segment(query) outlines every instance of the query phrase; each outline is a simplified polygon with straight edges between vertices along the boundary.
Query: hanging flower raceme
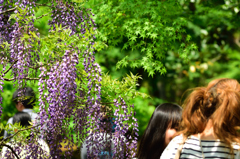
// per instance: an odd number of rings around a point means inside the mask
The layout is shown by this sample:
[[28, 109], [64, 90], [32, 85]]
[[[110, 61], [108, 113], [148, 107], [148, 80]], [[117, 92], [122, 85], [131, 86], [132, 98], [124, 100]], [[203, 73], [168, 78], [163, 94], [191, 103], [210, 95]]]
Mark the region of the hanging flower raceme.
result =
[[[10, 42], [10, 62], [15, 64], [13, 65], [12, 74], [14, 78], [18, 83], [18, 87], [20, 88], [24, 88], [26, 84], [26, 78], [27, 78], [29, 74], [29, 70], [30, 66], [34, 67], [40, 59], [38, 53], [34, 50], [32, 45], [36, 39], [26, 38], [24, 38], [24, 35], [30, 35], [30, 33], [37, 30], [33, 25], [34, 20], [32, 18], [29, 22], [28, 16], [33, 16], [34, 14], [34, 9], [31, 7], [35, 6], [35, 2], [34, 1], [24, 0], [19, 0], [15, 2], [16, 7], [14, 8], [20, 8], [26, 11], [19, 13], [19, 11], [15, 9], [14, 12], [16, 14], [18, 13], [22, 19], [16, 18], [16, 19], [15, 23], [11, 26], [12, 30], [10, 34], [11, 35]], [[28, 24], [24, 27], [21, 27], [26, 23]], [[21, 96], [21, 92], [19, 92], [19, 96]], [[39, 36], [39, 34], [36, 35]]]
[[2, 66], [2, 71], [0, 71], [0, 118], [1, 120], [2, 110], [2, 105], [1, 107], [2, 101], [3, 99], [1, 95], [3, 92], [4, 78], [3, 77], [5, 76], [4, 72], [5, 74], [4, 70], [5, 71], [7, 64], [7, 57], [0, 57], [0, 63]]
[[59, 0], [58, 5], [54, 6], [53, 4], [52, 7], [54, 8], [51, 15], [52, 19], [53, 20], [49, 21], [49, 25], [53, 27], [53, 31], [54, 30], [56, 29], [55, 24], [58, 25], [62, 25], [62, 27], [66, 27], [71, 29], [72, 30], [71, 35], [75, 34], [76, 32], [77, 27], [77, 23], [79, 23], [79, 19], [83, 19], [81, 17], [77, 17], [77, 15], [75, 13], [74, 7], [68, 4], [62, 4], [64, 3], [60, 1]]
[[[95, 133], [100, 131], [99, 130], [99, 119], [101, 118], [100, 114], [100, 110], [101, 104], [100, 106], [101, 96], [100, 98], [101, 92], [101, 83], [100, 85], [101, 79], [101, 71], [100, 67], [97, 63], [93, 63], [94, 61], [94, 56], [90, 53], [89, 52], [90, 59], [88, 56], [88, 64], [84, 63], [85, 68], [86, 72], [89, 75], [87, 76], [88, 82], [87, 103], [87, 107], [86, 111], [88, 115], [87, 118], [87, 127], [91, 130], [87, 132], [88, 138], [86, 139], [87, 145], [88, 154], [90, 158], [98, 157], [100, 150], [101, 145], [97, 145], [102, 143], [100, 139], [104, 139], [100, 136], [104, 134]], [[95, 140], [98, 142], [91, 142]]]
[[[114, 135], [114, 145], [115, 143], [114, 152], [114, 156], [117, 158], [124, 158], [124, 156], [128, 158], [132, 158], [136, 156], [135, 151], [137, 147], [137, 145], [138, 127], [136, 118], [134, 117], [133, 110], [133, 105], [129, 107], [126, 104], [123, 98], [119, 97], [120, 102], [116, 99], [114, 100], [114, 104], [116, 108], [115, 112], [114, 113], [116, 129], [116, 133]], [[126, 135], [128, 131], [132, 131], [132, 133], [130, 135], [126, 136]], [[122, 151], [124, 148], [125, 146], [126, 150], [126, 152]], [[129, 121], [133, 121], [132, 122], [129, 126]]]
[[[53, 31], [54, 30], [56, 29], [56, 25], [60, 25], [64, 28], [72, 30], [70, 36], [75, 34], [80, 38], [85, 37], [84, 33], [90, 32], [91, 28], [92, 28], [93, 22], [89, 23], [89, 14], [85, 14], [82, 10], [78, 10], [72, 6], [68, 3], [64, 3], [60, 1], [58, 1], [56, 5], [52, 5], [53, 10], [52, 13], [52, 20], [48, 22], [51, 27]], [[99, 73], [97, 76], [98, 78], [94, 78], [90, 75], [88, 78], [89, 82], [87, 86], [89, 91], [85, 95], [85, 92], [83, 96], [80, 95], [80, 97], [83, 101], [80, 101], [81, 105], [84, 103], [82, 103], [87, 95], [87, 101], [85, 101], [84, 105], [87, 107], [83, 106], [82, 106], [71, 112], [74, 112], [73, 117], [74, 115], [74, 129], [77, 133], [77, 137], [79, 140], [83, 140], [85, 135], [86, 130], [85, 129], [89, 127], [89, 126], [94, 124], [88, 124], [88, 118], [90, 118], [91, 114], [93, 108], [92, 107], [96, 101], [95, 97], [96, 94], [98, 99], [97, 103], [99, 103], [100, 99], [100, 86], [99, 82], [92, 83], [94, 79], [95, 80], [99, 81], [99, 77]], [[98, 66], [93, 66], [95, 59], [92, 53], [92, 55], [87, 54], [85, 58], [90, 58], [87, 56], [90, 56], [91, 60], [90, 66], [88, 68], [89, 72], [86, 72], [93, 75], [96, 74], [94, 68]], [[95, 49], [91, 46], [87, 45], [84, 50], [88, 53], [90, 52], [89, 50]], [[90, 38], [86, 41], [90, 41], [89, 45], [93, 45], [92, 38]], [[95, 95], [94, 96], [94, 87], [96, 90], [97, 88], [99, 93], [95, 93]], [[76, 95], [76, 93], [77, 87], [73, 87], [74, 89]], [[96, 111], [100, 105], [96, 104]], [[82, 54], [81, 50], [80, 52], [79, 50], [78, 55]], [[95, 119], [94, 119], [92, 123], [95, 123]], [[76, 48], [77, 51], [80, 48]], [[88, 10], [85, 11], [88, 12]], [[71, 109], [68, 110], [71, 111]], [[85, 35], [88, 36], [90, 35]], [[96, 126], [91, 126], [94, 127]]]
[[0, 120], [1, 118], [2, 112], [2, 108], [1, 103], [2, 105], [2, 99], [3, 99], [1, 95], [3, 92], [3, 85], [4, 83], [3, 82], [4, 80], [2, 76], [0, 76]]
[[[136, 157], [137, 144], [138, 136], [138, 124], [137, 120], [138, 121], [135, 117], [135, 113], [137, 112], [134, 112], [134, 105], [132, 105], [130, 106], [132, 111], [131, 112], [129, 116], [132, 121], [131, 125], [132, 127], [132, 134], [128, 136], [127, 135], [128, 141], [126, 144], [128, 148], [129, 152], [127, 152], [127, 154], [129, 157], [130, 158]], [[130, 129], [130, 126], [129, 127]]]
[[[43, 78], [39, 81], [40, 89], [39, 87], [40, 93], [40, 101], [41, 111], [40, 115], [42, 130], [46, 127], [48, 127], [47, 138], [50, 142], [51, 155], [59, 157], [61, 152], [60, 149], [61, 147], [60, 142], [67, 138], [62, 134], [67, 134], [67, 130], [66, 127], [68, 127], [70, 123], [70, 118], [73, 115], [75, 106], [77, 84], [76, 86], [76, 66], [78, 63], [78, 56], [75, 52], [67, 50], [64, 55], [61, 62], [57, 62], [52, 66], [48, 72], [43, 66], [41, 69], [42, 73], [40, 74], [40, 78]], [[44, 89], [48, 90], [48, 94], [43, 94]], [[70, 145], [66, 145], [69, 149], [70, 149]], [[46, 78], [46, 72], [48, 79], [42, 79]], [[46, 82], [46, 89], [45, 87], [45, 81]], [[48, 102], [48, 108], [46, 105]], [[45, 126], [44, 122], [47, 122]], [[73, 140], [71, 139], [68, 138], [68, 140]], [[46, 99], [46, 104], [44, 101]]]
[[10, 42], [12, 38], [12, 32], [13, 28], [10, 21], [9, 20], [10, 15], [11, 13], [7, 12], [9, 13], [3, 13], [4, 12], [10, 8], [11, 8], [11, 7], [8, 1], [4, 2], [3, 0], [1, 3], [0, 1], [0, 13], [2, 13], [4, 14], [0, 14], [0, 44], [2, 44], [4, 42]]
[[91, 10], [87, 9], [86, 10], [87, 13], [85, 14], [81, 9], [80, 11], [76, 10], [73, 6], [67, 3], [64, 4], [62, 1], [58, 1], [56, 6], [53, 3], [52, 8], [53, 8], [52, 15], [51, 14], [52, 20], [48, 22], [50, 26], [53, 27], [53, 30], [57, 29], [55, 25], [60, 25], [63, 27], [69, 28], [72, 30], [71, 35], [81, 33], [82, 35], [86, 33], [87, 29], [89, 31], [92, 27], [96, 25], [94, 21], [91, 17], [92, 14], [92, 16], [95, 15], [91, 13]]

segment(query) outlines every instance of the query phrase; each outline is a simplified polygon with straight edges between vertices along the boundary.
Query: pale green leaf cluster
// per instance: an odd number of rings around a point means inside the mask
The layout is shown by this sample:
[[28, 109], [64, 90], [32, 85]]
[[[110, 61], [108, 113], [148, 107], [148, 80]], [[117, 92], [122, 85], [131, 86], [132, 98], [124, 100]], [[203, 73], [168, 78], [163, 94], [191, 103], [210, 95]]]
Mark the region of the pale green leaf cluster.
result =
[[102, 87], [102, 91], [101, 91], [103, 99], [103, 103], [106, 102], [110, 102], [119, 97], [119, 96], [124, 97], [125, 102], [129, 103], [130, 105], [131, 100], [137, 97], [145, 98], [149, 98], [149, 95], [140, 92], [136, 90], [139, 80], [141, 80], [141, 76], [137, 75], [133, 75], [131, 72], [129, 75], [127, 75], [120, 80], [114, 79], [113, 79], [107, 74], [103, 74], [102, 78], [103, 78], [101, 83]]
[[6, 140], [9, 141], [13, 139], [15, 141], [24, 142], [29, 136], [31, 132], [31, 129], [32, 125], [31, 125], [28, 127], [23, 127], [19, 124], [21, 123], [10, 124], [4, 125], [2, 122], [0, 125], [0, 131], [2, 131], [3, 133], [4, 130], [8, 132], [8, 134], [12, 135], [14, 136]]
[[139, 56], [141, 57], [133, 58], [130, 53], [117, 63], [117, 68], [129, 66], [133, 68], [144, 68], [148, 73], [150, 77], [157, 73], [164, 74], [166, 73], [164, 62], [167, 52], [171, 50], [178, 52], [180, 59], [187, 61], [190, 51], [199, 49], [191, 40], [191, 35], [187, 34], [185, 29], [187, 25], [187, 17], [183, 14], [184, 10], [179, 1], [174, 0], [160, 1], [127, 0], [111, 1], [90, 1], [89, 2], [93, 7], [93, 11], [96, 15], [95, 19], [100, 33], [97, 36], [98, 40], [106, 43], [110, 46], [122, 45], [122, 50], [130, 51], [139, 50], [143, 53]]

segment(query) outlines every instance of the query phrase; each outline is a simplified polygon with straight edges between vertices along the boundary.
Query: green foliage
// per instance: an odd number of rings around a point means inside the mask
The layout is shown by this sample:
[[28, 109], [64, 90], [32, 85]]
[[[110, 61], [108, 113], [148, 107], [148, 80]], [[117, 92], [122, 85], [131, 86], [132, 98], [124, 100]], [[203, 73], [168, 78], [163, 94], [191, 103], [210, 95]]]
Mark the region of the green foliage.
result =
[[10, 82], [5, 82], [3, 89], [3, 91], [5, 92], [1, 93], [2, 99], [3, 97], [3, 101], [2, 105], [3, 109], [2, 111], [3, 111], [1, 118], [1, 123], [5, 125], [6, 124], [8, 119], [16, 113], [17, 111], [13, 102], [12, 101], [12, 97], [14, 90], [15, 90]]
[[99, 33], [97, 35], [98, 40], [106, 43], [110, 46], [122, 45], [121, 50], [141, 50], [141, 55], [134, 57], [131, 56], [133, 52], [131, 52], [119, 61], [117, 65], [117, 68], [129, 66], [133, 68], [141, 67], [153, 77], [154, 73], [166, 74], [166, 69], [163, 63], [165, 59], [167, 51], [172, 50], [177, 51], [179, 55], [183, 60], [187, 60], [187, 57], [192, 50], [197, 50], [197, 46], [191, 41], [191, 35], [187, 34], [185, 28], [187, 25], [187, 19], [183, 13], [184, 10], [178, 1], [173, 0], [163, 1], [139, 1], [124, 0], [120, 1], [89, 1], [89, 6], [93, 6], [93, 10], [96, 15], [95, 19], [99, 29]]
[[[31, 131], [32, 124], [31, 122], [31, 126], [27, 127], [23, 127], [18, 123], [6, 125], [2, 123], [0, 125], [0, 130], [2, 134], [4, 131], [4, 130], [8, 131], [9, 134], [11, 134], [11, 137], [3, 139], [3, 136], [0, 137], [1, 141], [4, 142], [15, 141], [23, 144], [24, 143], [28, 140], [25, 139], [28, 139], [30, 134], [32, 130]], [[3, 148], [1, 147], [0, 147], [1, 150]]]
[[138, 80], [142, 78], [141, 77], [136, 75], [133, 75], [131, 72], [130, 75], [125, 76], [121, 81], [120, 81], [116, 79], [112, 79], [110, 75], [105, 74], [101, 77], [103, 77], [102, 83], [101, 81], [102, 87], [102, 96], [105, 98], [102, 100], [108, 101], [112, 101], [117, 98], [119, 97], [117, 96], [125, 97], [125, 102], [129, 103], [133, 99], [137, 97], [143, 98], [147, 98], [149, 97], [147, 94], [137, 91], [136, 88], [138, 85]]

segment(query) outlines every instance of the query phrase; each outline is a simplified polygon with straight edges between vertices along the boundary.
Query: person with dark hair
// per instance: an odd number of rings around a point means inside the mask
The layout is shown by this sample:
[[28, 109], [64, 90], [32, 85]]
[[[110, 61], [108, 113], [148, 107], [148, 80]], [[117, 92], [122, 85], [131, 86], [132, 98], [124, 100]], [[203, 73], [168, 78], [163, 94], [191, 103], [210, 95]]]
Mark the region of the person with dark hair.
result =
[[21, 123], [19, 124], [23, 127], [27, 127], [31, 125], [30, 124], [29, 122], [31, 122], [31, 118], [29, 114], [25, 112], [17, 112], [13, 117], [13, 124], [17, 123]]
[[[27, 141], [24, 141], [24, 140], [20, 142], [14, 141], [12, 137], [12, 140], [6, 145], [10, 146], [21, 159], [26, 158], [27, 158], [27, 155], [33, 153], [30, 151], [32, 151], [30, 147], [24, 142], [28, 142], [29, 138], [28, 136]], [[26, 128], [31, 125], [30, 124], [31, 120], [31, 115], [30, 117], [29, 113], [23, 112], [17, 112], [13, 117], [13, 124], [18, 123], [20, 123], [20, 126], [24, 127], [22, 128]], [[42, 139], [37, 139], [35, 144], [37, 144], [42, 151], [41, 150], [41, 154], [37, 154], [40, 156], [37, 158], [41, 158], [40, 155], [45, 156], [49, 156], [50, 158], [50, 151], [49, 147], [46, 142]], [[1, 159], [5, 159], [14, 158], [16, 159], [16, 157], [8, 147], [4, 146], [3, 146], [1, 155]], [[18, 135], [17, 133], [16, 135]]]
[[199, 87], [195, 88], [193, 92], [187, 98], [184, 103], [184, 108], [182, 118], [181, 129], [176, 137], [171, 141], [162, 154], [161, 159], [168, 159], [191, 158], [225, 158], [225, 159], [229, 158], [240, 159], [240, 89], [240, 85], [237, 80], [231, 79], [216, 79], [209, 83], [207, 87]]
[[168, 103], [163, 103], [156, 108], [151, 117], [147, 127], [141, 139], [137, 154], [138, 159], [155, 159], [160, 157], [163, 151], [170, 141], [174, 136], [179, 127], [180, 121], [181, 121], [182, 109], [179, 105]]
[[[33, 123], [38, 116], [38, 114], [33, 111], [33, 107], [35, 106], [36, 99], [35, 94], [32, 88], [28, 87], [25, 88], [21, 89], [19, 89], [14, 92], [12, 99], [15, 104], [16, 108], [17, 108], [18, 112], [25, 112], [29, 114]], [[8, 120], [7, 124], [13, 124], [13, 117], [12, 117]], [[7, 131], [4, 131], [4, 137], [5, 139], [8, 135]]]

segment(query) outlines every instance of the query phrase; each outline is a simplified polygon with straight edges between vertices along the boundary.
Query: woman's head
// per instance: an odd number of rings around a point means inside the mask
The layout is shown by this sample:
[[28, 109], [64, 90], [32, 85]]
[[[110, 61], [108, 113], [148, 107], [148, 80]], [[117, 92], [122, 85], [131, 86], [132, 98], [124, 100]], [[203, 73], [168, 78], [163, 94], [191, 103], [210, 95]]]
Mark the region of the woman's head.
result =
[[167, 145], [171, 139], [178, 128], [179, 124], [181, 120], [181, 115], [182, 111], [181, 107], [175, 104], [168, 103], [164, 103], [164, 104], [159, 105], [155, 110], [151, 117], [147, 127], [141, 140], [141, 142], [138, 151], [138, 158], [144, 159], [145, 158], [150, 158], [148, 159], [155, 158], [159, 158], [164, 149]]
[[183, 130], [184, 135], [188, 136], [193, 134], [200, 133], [204, 130], [206, 125], [209, 120], [211, 120], [213, 124], [213, 129], [216, 136], [224, 141], [228, 144], [234, 141], [238, 142], [240, 136], [236, 130], [237, 127], [240, 126], [240, 86], [237, 80], [231, 79], [217, 79], [210, 82], [207, 87], [200, 87], [195, 89], [184, 102], [183, 121], [182, 125], [184, 129]]

